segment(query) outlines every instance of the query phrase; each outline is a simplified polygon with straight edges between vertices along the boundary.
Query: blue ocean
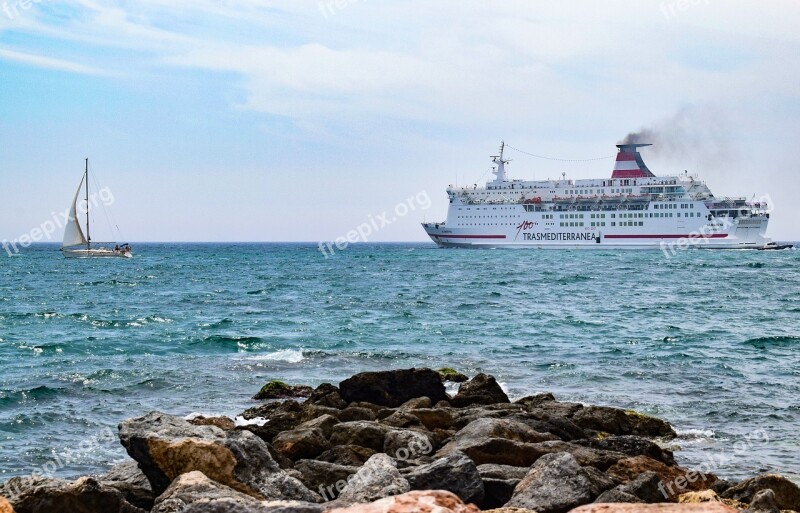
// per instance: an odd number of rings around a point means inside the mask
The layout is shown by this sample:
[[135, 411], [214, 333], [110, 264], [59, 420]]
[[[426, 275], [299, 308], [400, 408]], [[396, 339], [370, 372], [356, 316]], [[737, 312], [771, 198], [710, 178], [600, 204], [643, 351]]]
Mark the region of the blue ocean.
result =
[[44, 468], [64, 477], [101, 472], [127, 456], [109, 433], [121, 420], [156, 409], [183, 415], [195, 413], [235, 415], [255, 403], [250, 398], [267, 379], [314, 385], [340, 380], [361, 371], [408, 367], [454, 367], [470, 375], [481, 371], [495, 375], [512, 398], [549, 390], [562, 400], [631, 408], [663, 418], [674, 424], [681, 437], [671, 442], [680, 464], [704, 468], [731, 479], [771, 470], [800, 479], [800, 251], [684, 251], [669, 259], [660, 251], [603, 252], [439, 250], [430, 244], [357, 244], [326, 259], [313, 244], [136, 244], [133, 260], [67, 260], [51, 245], [36, 246], [13, 257], [0, 256], [0, 480]]

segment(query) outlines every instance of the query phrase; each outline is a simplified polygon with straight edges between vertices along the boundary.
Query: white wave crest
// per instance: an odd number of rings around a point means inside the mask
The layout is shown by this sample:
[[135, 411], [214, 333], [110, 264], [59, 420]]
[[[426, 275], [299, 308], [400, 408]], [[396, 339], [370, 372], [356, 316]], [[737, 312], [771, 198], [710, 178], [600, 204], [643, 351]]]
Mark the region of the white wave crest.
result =
[[246, 358], [247, 360], [258, 361], [281, 361], [289, 363], [301, 363], [305, 358], [302, 350], [288, 349], [284, 349], [271, 353], [260, 355], [258, 355]]
[[252, 419], [246, 419], [242, 416], [237, 416], [234, 420], [236, 427], [242, 427], [244, 426], [255, 425], [260, 427], [264, 425], [269, 421], [266, 419], [259, 417]]
[[713, 438], [715, 435], [715, 431], [708, 429], [688, 429], [684, 430], [676, 430], [679, 437], [686, 438]]

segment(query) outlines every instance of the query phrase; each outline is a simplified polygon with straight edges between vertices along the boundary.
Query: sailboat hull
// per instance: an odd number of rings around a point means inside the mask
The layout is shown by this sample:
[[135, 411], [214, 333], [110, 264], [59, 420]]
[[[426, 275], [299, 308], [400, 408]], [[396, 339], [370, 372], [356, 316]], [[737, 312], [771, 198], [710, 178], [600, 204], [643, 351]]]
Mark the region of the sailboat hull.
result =
[[131, 252], [116, 251], [111, 249], [101, 248], [92, 249], [80, 248], [82, 249], [74, 248], [62, 248], [61, 250], [64, 257], [69, 258], [132, 258]]

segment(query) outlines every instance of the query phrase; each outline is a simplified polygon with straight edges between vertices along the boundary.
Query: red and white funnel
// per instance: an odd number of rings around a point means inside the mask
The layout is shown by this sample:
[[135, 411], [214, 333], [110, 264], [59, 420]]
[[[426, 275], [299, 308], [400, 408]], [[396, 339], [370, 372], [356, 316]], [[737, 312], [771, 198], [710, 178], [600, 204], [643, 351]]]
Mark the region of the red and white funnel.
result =
[[646, 166], [637, 148], [651, 146], [651, 144], [620, 144], [616, 146], [619, 150], [616, 160], [612, 178], [636, 178], [653, 177], [655, 176]]

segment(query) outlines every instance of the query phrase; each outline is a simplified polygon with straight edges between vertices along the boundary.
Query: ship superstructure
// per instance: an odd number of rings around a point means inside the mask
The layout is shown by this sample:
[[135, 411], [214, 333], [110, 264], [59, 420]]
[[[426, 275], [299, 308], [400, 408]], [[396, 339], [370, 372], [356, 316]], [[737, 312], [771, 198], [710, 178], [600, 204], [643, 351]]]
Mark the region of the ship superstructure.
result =
[[769, 242], [766, 233], [769, 217], [769, 205], [764, 201], [748, 201], [744, 198], [716, 198], [706, 184], [687, 172], [673, 176], [656, 176], [647, 167], [639, 150], [651, 144], [620, 144], [611, 178], [573, 180], [569, 179], [532, 181], [509, 179], [507, 175], [508, 160], [504, 157], [506, 145], [501, 143], [499, 155], [492, 157], [495, 178], [482, 187], [448, 187], [449, 207], [447, 221], [440, 223], [424, 223], [423, 227], [434, 242], [441, 247], [511, 248], [632, 249], [648, 249], [678, 246], [726, 249], [757, 249]]

